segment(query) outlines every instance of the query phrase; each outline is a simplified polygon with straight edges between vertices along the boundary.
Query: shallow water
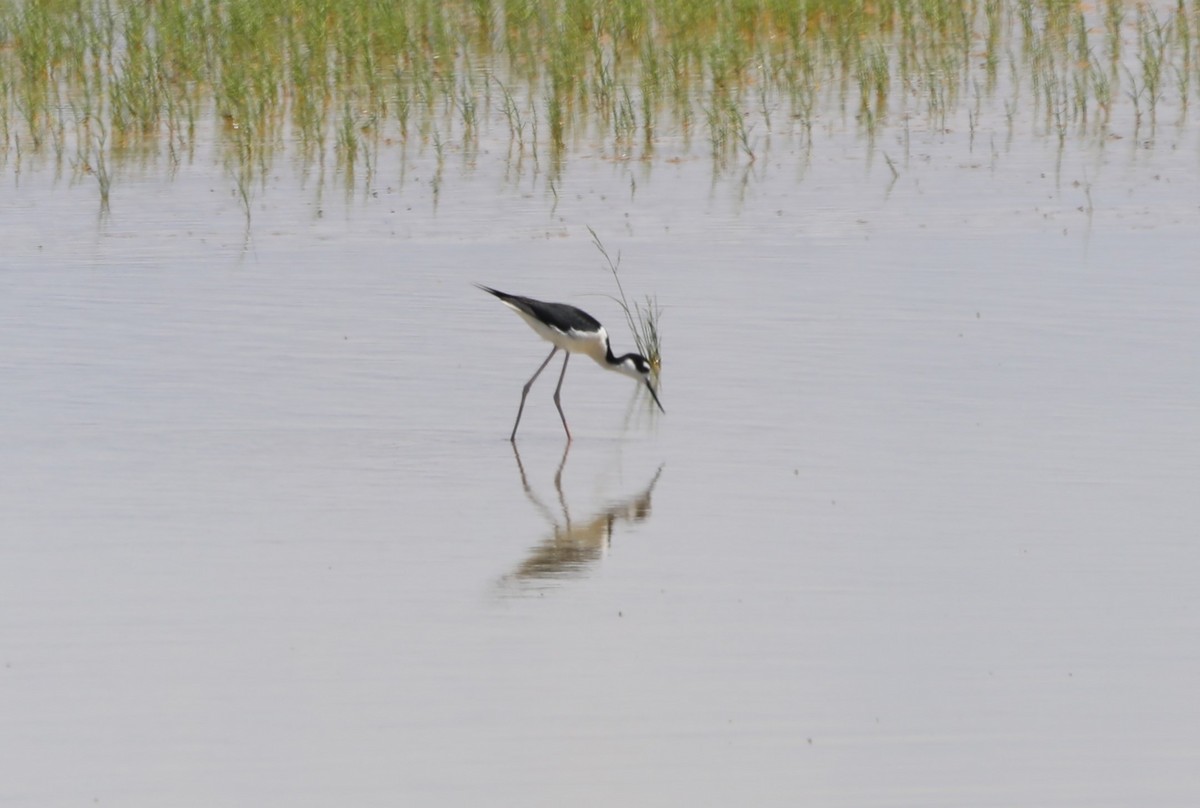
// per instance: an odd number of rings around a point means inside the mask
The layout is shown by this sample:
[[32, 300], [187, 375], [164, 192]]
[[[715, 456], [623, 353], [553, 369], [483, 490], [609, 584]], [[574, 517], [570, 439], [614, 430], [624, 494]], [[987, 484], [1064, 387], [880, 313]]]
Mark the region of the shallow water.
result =
[[[420, 170], [368, 197], [321, 196], [282, 170], [246, 225], [221, 170], [199, 159], [168, 183], [152, 171], [119, 184], [109, 215], [96, 216], [94, 190], [36, 174], [5, 178], [0, 332], [5, 342], [0, 597], [2, 803], [15, 805], [456, 804], [585, 804], [1060, 805], [1193, 805], [1200, 788], [1196, 746], [1198, 461], [1200, 185], [1195, 132], [1173, 131], [1149, 148], [1129, 142], [1059, 154], [1041, 141], [1019, 140], [997, 156], [952, 133], [919, 138], [897, 181], [852, 138], [829, 136], [810, 161], [783, 148], [742, 177], [713, 178], [705, 161], [647, 165], [575, 158], [552, 198], [477, 170], [450, 173], [434, 196]], [[663, 416], [627, 380], [574, 359], [562, 395], [575, 438], [568, 453], [552, 402], [552, 368], [532, 391], [516, 449], [507, 441], [522, 385], [547, 352], [525, 325], [470, 282], [582, 305], [610, 326], [617, 351], [630, 349], [606, 270], [584, 225], [622, 255], [622, 278], [631, 294], [654, 293], [664, 308]]]

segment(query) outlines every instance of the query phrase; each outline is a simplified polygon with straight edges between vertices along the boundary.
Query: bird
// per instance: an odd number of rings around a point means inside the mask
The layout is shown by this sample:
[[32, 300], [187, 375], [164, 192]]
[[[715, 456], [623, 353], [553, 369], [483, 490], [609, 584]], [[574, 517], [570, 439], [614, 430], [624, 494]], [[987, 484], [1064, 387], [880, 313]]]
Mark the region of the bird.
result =
[[603, 368], [620, 373], [645, 384], [657, 406], [665, 414], [651, 380], [652, 366], [645, 357], [637, 353], [628, 353], [618, 357], [613, 354], [608, 334], [600, 322], [583, 310], [567, 304], [543, 301], [503, 292], [481, 284], [474, 284], [480, 289], [496, 297], [515, 312], [540, 336], [553, 344], [552, 350], [523, 388], [520, 404], [510, 439], [514, 443], [528, 393], [534, 382], [560, 349], [566, 354], [553, 399], [566, 432], [568, 444], [573, 439], [561, 405], [561, 390], [571, 353], [581, 353], [590, 357]]

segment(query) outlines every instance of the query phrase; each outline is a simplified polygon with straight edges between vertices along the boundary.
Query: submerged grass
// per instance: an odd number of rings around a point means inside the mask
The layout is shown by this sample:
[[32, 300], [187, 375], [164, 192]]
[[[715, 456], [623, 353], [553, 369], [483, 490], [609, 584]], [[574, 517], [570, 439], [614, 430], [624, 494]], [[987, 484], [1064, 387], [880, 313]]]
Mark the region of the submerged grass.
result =
[[0, 158], [8, 162], [93, 152], [101, 130], [103, 149], [88, 165], [113, 165], [128, 155], [165, 152], [174, 165], [191, 155], [210, 121], [245, 210], [280, 149], [295, 147], [305, 165], [333, 165], [347, 186], [369, 181], [378, 149], [455, 151], [471, 160], [483, 139], [507, 138], [509, 163], [556, 175], [574, 147], [598, 148], [614, 160], [685, 156], [703, 142], [716, 172], [753, 163], [775, 137], [810, 145], [816, 122], [861, 130], [870, 149], [882, 128], [895, 124], [937, 132], [966, 118], [973, 138], [990, 108], [1008, 123], [1025, 122], [1065, 146], [1069, 138], [1099, 139], [1153, 130], [1164, 103], [1186, 124], [1200, 74], [1200, 0], [1076, 2], [1072, 0], [411, 0], [404, 2], [301, 0], [16, 0], [0, 5]]

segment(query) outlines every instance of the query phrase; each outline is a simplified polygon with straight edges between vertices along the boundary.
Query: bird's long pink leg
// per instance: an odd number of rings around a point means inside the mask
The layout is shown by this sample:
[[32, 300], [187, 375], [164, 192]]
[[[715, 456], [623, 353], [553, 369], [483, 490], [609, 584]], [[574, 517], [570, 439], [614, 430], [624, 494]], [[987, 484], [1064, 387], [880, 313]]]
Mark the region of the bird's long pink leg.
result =
[[570, 352], [567, 352], [564, 361], [559, 381], [554, 394], [553, 399], [559, 412], [565, 430], [567, 435], [568, 443], [572, 441], [572, 437], [560, 403], [561, 388], [565, 377], [565, 373], [570, 356]]
[[556, 345], [538, 369], [524, 386], [520, 405], [512, 433], [510, 437], [510, 442], [515, 442], [515, 438], [527, 396], [533, 384], [536, 379], [548, 364], [558, 350], [560, 350]]

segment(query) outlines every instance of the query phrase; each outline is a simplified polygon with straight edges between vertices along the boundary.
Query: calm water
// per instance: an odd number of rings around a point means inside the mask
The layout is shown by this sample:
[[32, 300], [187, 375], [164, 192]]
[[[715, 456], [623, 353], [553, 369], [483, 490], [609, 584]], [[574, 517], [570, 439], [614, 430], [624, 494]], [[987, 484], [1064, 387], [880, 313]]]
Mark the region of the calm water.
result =
[[[170, 183], [150, 168], [117, 186], [110, 215], [97, 217], [95, 191], [35, 171], [3, 178], [0, 331], [4, 345], [0, 485], [0, 803], [7, 805], [583, 805], [1192, 806], [1200, 795], [1198, 599], [1200, 332], [1200, 150], [1195, 132], [1169, 131], [1151, 149], [1127, 141], [1059, 156], [1048, 144], [1022, 139], [998, 155], [956, 134], [919, 137], [897, 180], [853, 138], [828, 136], [809, 161], [783, 147], [745, 175], [713, 180], [706, 160], [646, 166], [575, 158], [552, 199], [534, 183], [514, 186], [485, 168], [447, 170], [436, 205], [423, 165], [372, 195], [317, 194], [283, 166], [255, 207], [249, 235], [227, 176], [201, 158]], [[608, 323], [619, 352], [631, 348], [587, 224], [621, 257], [628, 292], [656, 294], [664, 309], [664, 416], [649, 409], [630, 381], [576, 358], [562, 396], [576, 439], [565, 456], [550, 368], [529, 397], [516, 454], [507, 439], [522, 385], [547, 351], [525, 324], [470, 283], [577, 303]]]

